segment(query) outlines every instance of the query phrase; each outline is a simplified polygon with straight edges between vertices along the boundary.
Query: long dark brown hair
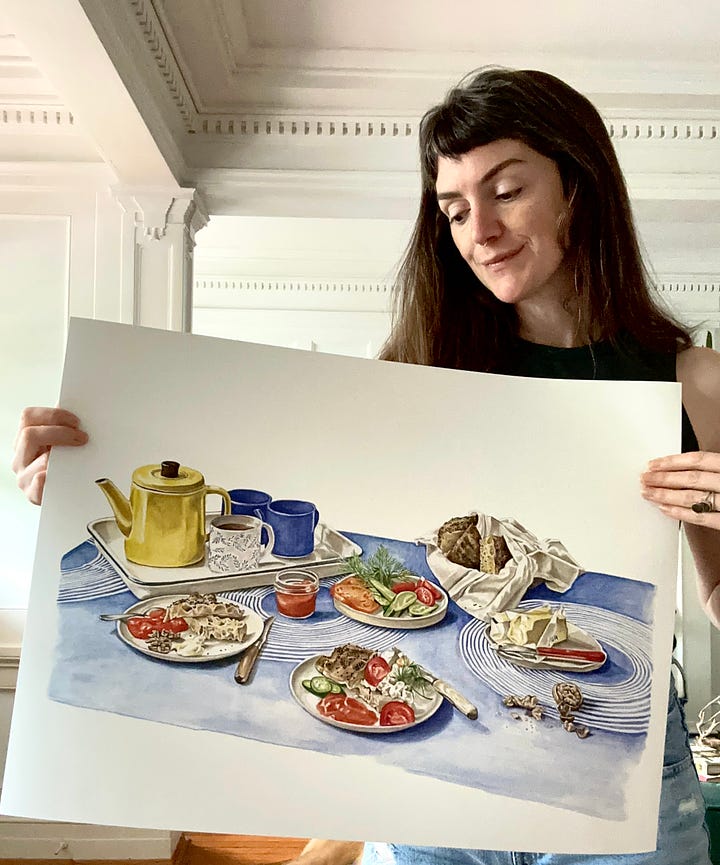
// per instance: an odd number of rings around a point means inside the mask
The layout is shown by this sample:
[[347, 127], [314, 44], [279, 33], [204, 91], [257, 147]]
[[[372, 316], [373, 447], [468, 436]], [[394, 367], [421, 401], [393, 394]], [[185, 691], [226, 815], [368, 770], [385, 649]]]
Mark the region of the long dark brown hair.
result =
[[469, 370], [504, 371], [511, 368], [512, 350], [517, 343], [518, 319], [514, 306], [497, 300], [472, 271], [453, 244], [448, 221], [438, 207], [435, 190], [439, 157], [457, 158], [473, 149], [500, 139], [517, 139], [557, 164], [568, 206], [566, 222], [560, 229], [573, 270], [577, 304], [577, 336], [583, 344], [606, 339], [618, 344], [630, 342], [657, 352], [674, 353], [692, 345], [690, 334], [658, 305], [640, 250], [625, 182], [611, 141], [602, 118], [590, 101], [565, 83], [546, 72], [489, 67], [468, 76], [422, 118], [419, 134], [422, 185], [420, 206], [413, 232], [398, 272], [393, 330], [380, 355], [383, 359]]

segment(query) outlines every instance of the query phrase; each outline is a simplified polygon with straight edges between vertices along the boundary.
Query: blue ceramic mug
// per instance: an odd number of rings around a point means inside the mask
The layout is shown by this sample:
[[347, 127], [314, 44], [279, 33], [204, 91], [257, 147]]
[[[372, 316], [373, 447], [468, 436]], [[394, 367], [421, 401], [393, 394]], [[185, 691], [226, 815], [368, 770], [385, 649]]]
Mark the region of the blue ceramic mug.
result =
[[[259, 518], [263, 522], [267, 523], [267, 509], [272, 497], [264, 491], [249, 489], [238, 489], [228, 490], [231, 502], [231, 513], [251, 516]], [[265, 528], [262, 529], [261, 544], [268, 545], [268, 534]]]
[[314, 549], [314, 531], [319, 519], [319, 514], [315, 504], [306, 501], [285, 499], [271, 501], [267, 508], [267, 521], [273, 529], [275, 534], [275, 541], [272, 552], [274, 556], [293, 558], [303, 557], [311, 554]]
[[265, 492], [251, 489], [233, 489], [228, 491], [230, 497], [232, 508], [231, 513], [236, 514], [241, 514], [258, 517], [264, 521], [267, 519], [267, 508], [271, 501], [271, 496]]

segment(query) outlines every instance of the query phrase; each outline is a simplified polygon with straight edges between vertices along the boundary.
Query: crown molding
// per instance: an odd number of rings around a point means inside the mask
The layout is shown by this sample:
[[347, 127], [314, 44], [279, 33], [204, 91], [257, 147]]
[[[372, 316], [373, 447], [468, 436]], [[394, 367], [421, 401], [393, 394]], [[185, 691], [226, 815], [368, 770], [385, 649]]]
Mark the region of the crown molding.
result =
[[193, 290], [193, 307], [199, 309], [226, 308], [247, 309], [352, 311], [388, 313], [391, 304], [393, 285], [390, 281], [364, 279], [342, 279], [322, 277], [314, 278], [290, 278], [283, 276], [264, 275], [260, 277], [216, 274], [208, 275], [200, 273], [194, 277]]
[[[258, 136], [264, 138], [280, 136], [304, 138], [385, 138], [389, 140], [400, 138], [417, 138], [420, 118], [416, 116], [371, 116], [355, 114], [332, 116], [310, 113], [277, 112], [236, 114], [220, 113], [198, 115], [194, 131], [196, 135], [214, 137], [237, 137]], [[634, 141], [720, 141], [720, 113], [690, 110], [672, 113], [643, 111], [631, 113], [619, 112], [605, 115], [605, 124], [611, 139]]]
[[193, 98], [187, 86], [167, 37], [165, 28], [151, 0], [126, 0], [129, 11], [133, 18], [147, 49], [155, 64], [169, 96], [174, 104], [186, 130], [193, 128], [196, 111]]
[[63, 133], [77, 135], [83, 135], [77, 128], [72, 112], [63, 106], [58, 104], [36, 105], [21, 104], [9, 101], [5, 95], [0, 105], [0, 131], [25, 134], [56, 134]]

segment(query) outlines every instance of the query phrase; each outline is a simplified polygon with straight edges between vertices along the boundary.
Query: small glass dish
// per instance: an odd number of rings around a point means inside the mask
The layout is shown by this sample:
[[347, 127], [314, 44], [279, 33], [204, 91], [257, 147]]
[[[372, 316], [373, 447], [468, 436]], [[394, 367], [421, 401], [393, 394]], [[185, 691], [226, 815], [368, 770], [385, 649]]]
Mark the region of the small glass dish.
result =
[[316, 574], [309, 570], [293, 569], [285, 569], [276, 575], [274, 585], [278, 612], [285, 617], [296, 619], [303, 619], [312, 616], [315, 611], [317, 594], [319, 590], [319, 579]]

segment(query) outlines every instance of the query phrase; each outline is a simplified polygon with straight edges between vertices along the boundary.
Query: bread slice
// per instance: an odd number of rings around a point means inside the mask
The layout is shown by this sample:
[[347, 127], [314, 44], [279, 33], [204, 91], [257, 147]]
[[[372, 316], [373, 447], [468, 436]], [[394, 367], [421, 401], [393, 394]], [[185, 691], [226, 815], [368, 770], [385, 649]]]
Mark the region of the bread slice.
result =
[[502, 568], [512, 557], [506, 542], [502, 536], [494, 535], [490, 535], [481, 541], [479, 551], [479, 569], [485, 573], [494, 574], [499, 573]]

